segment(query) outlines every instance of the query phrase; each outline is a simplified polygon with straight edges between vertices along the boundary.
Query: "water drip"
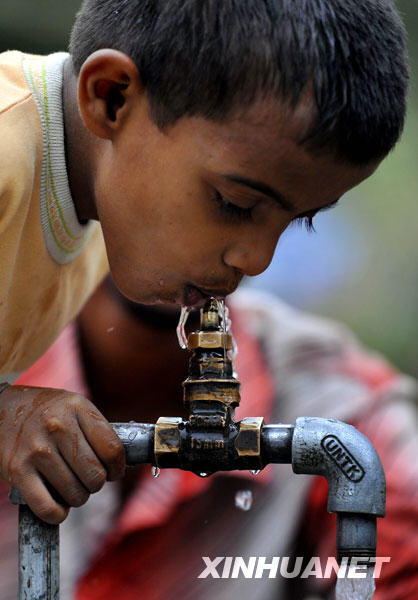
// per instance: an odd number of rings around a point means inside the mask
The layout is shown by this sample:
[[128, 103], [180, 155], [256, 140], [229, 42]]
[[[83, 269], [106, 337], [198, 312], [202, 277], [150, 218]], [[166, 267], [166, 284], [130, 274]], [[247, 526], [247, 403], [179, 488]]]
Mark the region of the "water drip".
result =
[[[232, 322], [229, 316], [229, 309], [226, 305], [224, 300], [217, 300], [218, 304], [218, 309], [220, 317], [222, 322], [221, 327], [222, 331], [226, 334], [230, 334], [232, 339], [232, 350], [228, 351], [227, 355], [232, 364], [238, 352], [238, 347], [234, 338], [231, 333], [231, 328]], [[236, 378], [239, 376], [234, 368], [233, 373], [233, 377]], [[226, 355], [226, 351], [224, 347], [224, 355]]]
[[238, 490], [235, 495], [235, 506], [241, 510], [246, 511], [250, 510], [252, 506], [253, 498], [251, 490]]
[[182, 306], [181, 309], [179, 320], [176, 330], [177, 336], [181, 349], [186, 349], [188, 342], [187, 337], [185, 331], [185, 325], [187, 321], [190, 311], [188, 306]]

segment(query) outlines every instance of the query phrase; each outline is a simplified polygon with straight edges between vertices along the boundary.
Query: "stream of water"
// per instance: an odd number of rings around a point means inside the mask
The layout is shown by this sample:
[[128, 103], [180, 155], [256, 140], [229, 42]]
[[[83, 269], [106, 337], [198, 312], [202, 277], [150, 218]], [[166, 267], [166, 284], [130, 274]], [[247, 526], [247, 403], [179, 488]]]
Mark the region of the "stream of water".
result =
[[188, 306], [182, 306], [181, 309], [179, 320], [176, 330], [177, 336], [179, 343], [181, 349], [186, 349], [188, 343], [187, 336], [185, 332], [185, 328], [186, 322], [188, 318], [190, 310]]

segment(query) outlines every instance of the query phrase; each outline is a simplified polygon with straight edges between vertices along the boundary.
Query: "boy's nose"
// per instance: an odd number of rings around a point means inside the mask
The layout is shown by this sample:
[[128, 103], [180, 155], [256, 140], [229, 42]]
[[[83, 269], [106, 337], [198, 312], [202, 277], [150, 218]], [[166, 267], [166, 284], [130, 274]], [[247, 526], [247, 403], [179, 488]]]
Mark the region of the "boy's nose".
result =
[[246, 243], [240, 242], [229, 248], [225, 252], [223, 257], [224, 263], [228, 266], [232, 267], [247, 276], [255, 276], [261, 274], [269, 265], [272, 259], [279, 237], [278, 235], [273, 237], [261, 239], [255, 239], [250, 243]]

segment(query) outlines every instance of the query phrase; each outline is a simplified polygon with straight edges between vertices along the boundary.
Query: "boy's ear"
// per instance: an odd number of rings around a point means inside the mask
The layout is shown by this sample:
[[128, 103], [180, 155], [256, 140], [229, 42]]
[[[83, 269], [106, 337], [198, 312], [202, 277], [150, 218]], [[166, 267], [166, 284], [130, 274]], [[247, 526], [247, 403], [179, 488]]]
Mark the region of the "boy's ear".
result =
[[106, 139], [111, 139], [116, 131], [121, 125], [130, 111], [135, 100], [143, 89], [136, 65], [127, 55], [119, 51], [111, 49], [102, 49], [91, 54], [81, 67], [78, 79], [78, 100], [80, 113], [85, 126], [96, 136]]

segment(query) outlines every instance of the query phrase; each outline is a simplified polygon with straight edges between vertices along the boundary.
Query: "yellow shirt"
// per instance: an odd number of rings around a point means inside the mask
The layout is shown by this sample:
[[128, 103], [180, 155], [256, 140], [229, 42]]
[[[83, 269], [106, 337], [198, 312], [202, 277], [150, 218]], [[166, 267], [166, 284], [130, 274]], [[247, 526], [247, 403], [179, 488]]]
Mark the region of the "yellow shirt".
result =
[[85, 225], [79, 223], [71, 196], [66, 168], [62, 106], [62, 67], [67, 55], [63, 53], [42, 57], [26, 55], [19, 52], [0, 53], [0, 381], [12, 381], [23, 370], [27, 368], [44, 353], [71, 319], [79, 312], [88, 297], [106, 273], [108, 266], [101, 229], [98, 223], [90, 222]]

